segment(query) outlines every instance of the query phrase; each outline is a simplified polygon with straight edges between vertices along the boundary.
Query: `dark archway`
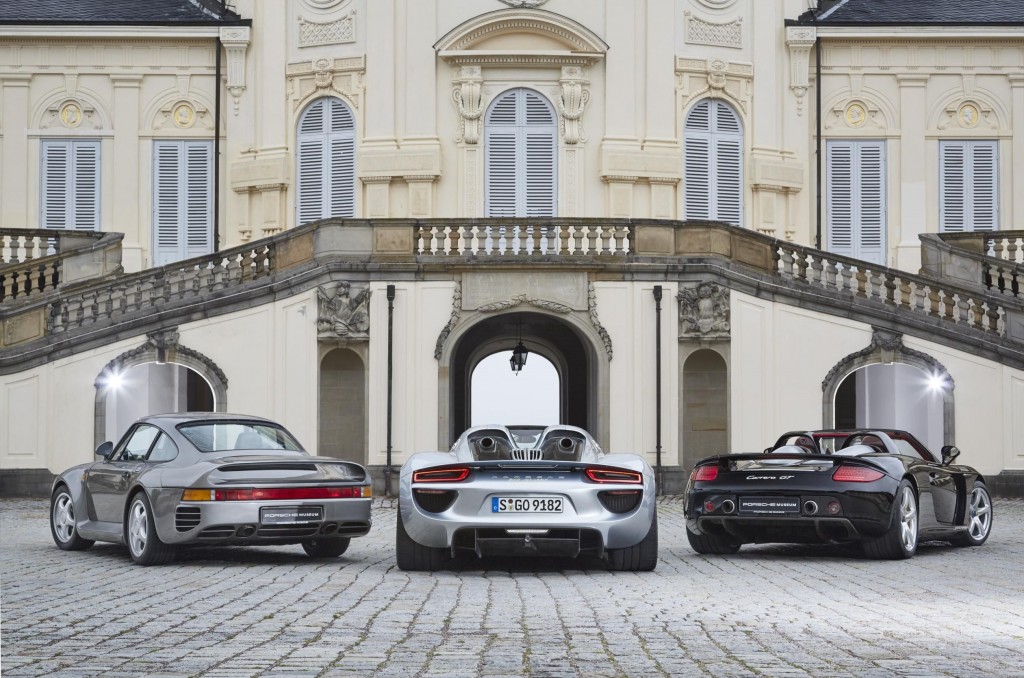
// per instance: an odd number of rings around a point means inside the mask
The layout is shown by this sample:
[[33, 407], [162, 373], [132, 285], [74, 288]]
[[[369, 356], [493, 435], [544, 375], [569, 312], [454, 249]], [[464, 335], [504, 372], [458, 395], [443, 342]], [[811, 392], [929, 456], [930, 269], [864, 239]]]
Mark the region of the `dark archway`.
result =
[[598, 398], [593, 387], [596, 381], [595, 370], [596, 355], [590, 343], [582, 338], [572, 326], [554, 316], [541, 313], [516, 311], [486, 318], [462, 334], [454, 348], [450, 363], [450, 394], [451, 412], [449, 431], [449, 442], [467, 428], [471, 419], [471, 394], [473, 370], [480, 361], [495, 352], [513, 350], [519, 335], [529, 351], [542, 355], [554, 365], [560, 377], [559, 393], [561, 423], [583, 427], [599, 435], [597, 429]]
[[707, 456], [728, 452], [728, 374], [726, 362], [717, 352], [709, 349], [700, 349], [689, 356], [683, 366], [682, 393], [683, 398], [682, 427], [682, 450], [681, 461], [685, 469], [691, 469], [698, 460]]
[[320, 365], [319, 394], [318, 454], [366, 464], [366, 399], [365, 394], [366, 372], [363, 360], [352, 350], [338, 348], [330, 351], [323, 358]]

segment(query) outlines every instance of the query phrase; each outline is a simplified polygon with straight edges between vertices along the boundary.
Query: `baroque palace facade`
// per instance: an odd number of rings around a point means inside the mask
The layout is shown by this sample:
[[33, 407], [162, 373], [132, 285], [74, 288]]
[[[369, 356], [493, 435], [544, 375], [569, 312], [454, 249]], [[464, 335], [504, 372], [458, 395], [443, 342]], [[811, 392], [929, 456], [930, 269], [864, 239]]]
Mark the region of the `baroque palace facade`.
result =
[[94, 443], [121, 435], [132, 418], [169, 409], [207, 409], [264, 415], [287, 425], [310, 449], [379, 467], [425, 449], [445, 448], [469, 422], [473, 369], [487, 355], [511, 349], [519, 338], [558, 370], [561, 420], [587, 427], [611, 451], [642, 451], [663, 468], [665, 487], [678, 491], [693, 460], [714, 452], [761, 450], [785, 430], [858, 425], [907, 427], [934, 449], [952, 443], [1004, 493], [1024, 493], [1024, 198], [1024, 11], [1003, 1], [896, 3], [880, 0], [271, 0], [156, 0], [148, 3], [38, 0], [0, 7], [0, 491], [45, 493], [52, 473], [91, 459]]

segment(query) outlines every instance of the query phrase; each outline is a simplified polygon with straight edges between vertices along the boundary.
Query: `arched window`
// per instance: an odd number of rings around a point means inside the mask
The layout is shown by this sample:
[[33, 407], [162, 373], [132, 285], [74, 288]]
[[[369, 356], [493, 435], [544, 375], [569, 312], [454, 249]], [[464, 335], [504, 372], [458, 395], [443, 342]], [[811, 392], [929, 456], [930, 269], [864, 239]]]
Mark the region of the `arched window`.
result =
[[355, 132], [354, 117], [349, 107], [337, 97], [319, 98], [307, 106], [299, 118], [297, 140], [297, 225], [329, 217], [353, 217], [355, 213]]
[[685, 126], [685, 218], [719, 220], [740, 226], [742, 220], [743, 166], [743, 131], [738, 116], [728, 103], [714, 99], [705, 99], [692, 108], [687, 116]]
[[488, 110], [485, 120], [486, 163], [485, 174], [486, 196], [486, 215], [494, 217], [547, 217], [556, 215], [556, 176], [557, 122], [553, 108], [548, 100], [537, 92], [523, 88], [507, 90], [497, 97]]

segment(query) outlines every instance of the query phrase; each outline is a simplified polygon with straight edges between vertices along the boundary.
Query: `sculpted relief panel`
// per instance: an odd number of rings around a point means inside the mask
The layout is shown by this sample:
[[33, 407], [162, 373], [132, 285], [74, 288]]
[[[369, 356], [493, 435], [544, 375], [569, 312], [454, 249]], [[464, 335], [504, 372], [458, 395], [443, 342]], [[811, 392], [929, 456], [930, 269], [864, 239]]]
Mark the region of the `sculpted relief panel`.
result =
[[346, 280], [318, 287], [317, 293], [318, 303], [317, 330], [319, 339], [368, 339], [370, 322], [369, 315], [369, 301], [371, 292], [367, 285], [354, 286]]

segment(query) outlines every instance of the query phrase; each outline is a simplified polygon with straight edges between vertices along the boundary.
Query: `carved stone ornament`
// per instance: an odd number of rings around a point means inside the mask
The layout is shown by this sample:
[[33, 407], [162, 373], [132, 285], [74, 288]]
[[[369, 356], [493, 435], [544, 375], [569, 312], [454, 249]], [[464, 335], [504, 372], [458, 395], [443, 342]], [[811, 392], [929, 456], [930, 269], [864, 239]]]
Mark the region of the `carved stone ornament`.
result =
[[299, 29], [299, 47], [322, 45], [351, 43], [356, 41], [356, 10], [352, 9], [348, 14], [334, 21], [318, 22], [308, 20], [301, 16], [298, 17]]
[[612, 342], [609, 334], [600, 322], [598, 317], [597, 308], [596, 290], [593, 283], [588, 283], [588, 310], [591, 322], [601, 339], [606, 351], [609, 361], [613, 356], [613, 351]]
[[496, 302], [481, 306], [477, 310], [482, 313], [491, 313], [509, 309], [524, 304], [561, 314], [565, 314], [572, 313], [573, 309], [570, 307], [560, 303], [534, 298], [524, 294], [514, 295], [510, 300]]
[[885, 127], [884, 116], [880, 109], [871, 102], [859, 99], [835, 106], [829, 113], [825, 120], [825, 129], [835, 129], [841, 126], [850, 129], [881, 129]]
[[742, 17], [736, 17], [725, 22], [709, 21], [701, 18], [689, 12], [685, 12], [686, 42], [690, 44], [700, 44], [734, 48], [742, 48]]
[[459, 69], [459, 75], [453, 81], [456, 85], [452, 93], [452, 98], [460, 115], [460, 131], [455, 138], [456, 142], [465, 141], [466, 144], [477, 144], [480, 137], [480, 119], [484, 110], [482, 103], [482, 69], [478, 66], [464, 66]]
[[970, 100], [957, 104], [951, 105], [944, 110], [938, 125], [938, 129], [943, 130], [952, 128], [971, 129], [982, 128], [992, 130], [998, 129], [998, 123], [992, 109], [974, 100]]
[[452, 308], [450, 317], [448, 322], [441, 332], [436, 342], [434, 355], [435, 359], [440, 360], [442, 355], [444, 345], [460, 318], [462, 307], [462, 286], [461, 281], [456, 283], [453, 292]]
[[515, 8], [535, 8], [545, 4], [548, 0], [499, 0], [509, 6]]
[[561, 87], [554, 98], [560, 115], [561, 130], [566, 144], [576, 144], [582, 141], [586, 141], [583, 131], [581, 119], [586, 107], [590, 100], [590, 91], [583, 88], [586, 83], [583, 69], [577, 66], [567, 66], [562, 68]]
[[226, 85], [233, 102], [233, 114], [238, 116], [241, 98], [247, 86], [246, 81], [246, 51], [250, 42], [251, 30], [249, 26], [233, 26], [229, 27], [221, 27], [219, 35], [226, 54]]
[[71, 129], [79, 128], [88, 129], [101, 129], [103, 125], [94, 107], [78, 100], [66, 100], [58, 104], [48, 107], [41, 123], [41, 128], [46, 129], [60, 126]]
[[680, 316], [680, 337], [708, 339], [729, 338], [730, 332], [729, 290], [709, 282], [701, 282], [697, 286], [681, 290], [677, 296]]
[[[120, 355], [108, 362], [100, 373], [100, 378], [122, 371], [128, 367], [154, 360], [183, 364], [193, 370], [198, 369], [205, 373], [204, 377], [212, 377], [219, 381], [215, 386], [215, 395], [223, 396], [223, 390], [228, 386], [228, 378], [218, 365], [204, 354], [179, 344], [179, 334], [174, 327], [168, 329], [147, 333], [147, 340], [143, 344]], [[97, 386], [103, 386], [98, 379]]]
[[903, 334], [874, 327], [870, 344], [864, 349], [848, 355], [833, 367], [822, 382], [822, 390], [826, 391], [839, 375], [869, 364], [877, 362], [884, 364], [903, 363], [911, 364], [935, 374], [942, 374], [947, 388], [951, 390], [954, 385], [945, 367], [934, 358], [924, 353], [907, 348], [902, 341]]
[[368, 339], [370, 326], [369, 309], [370, 290], [368, 286], [355, 287], [348, 281], [341, 281], [318, 287], [317, 293], [318, 301], [318, 312], [317, 323], [318, 337], [322, 339]]

